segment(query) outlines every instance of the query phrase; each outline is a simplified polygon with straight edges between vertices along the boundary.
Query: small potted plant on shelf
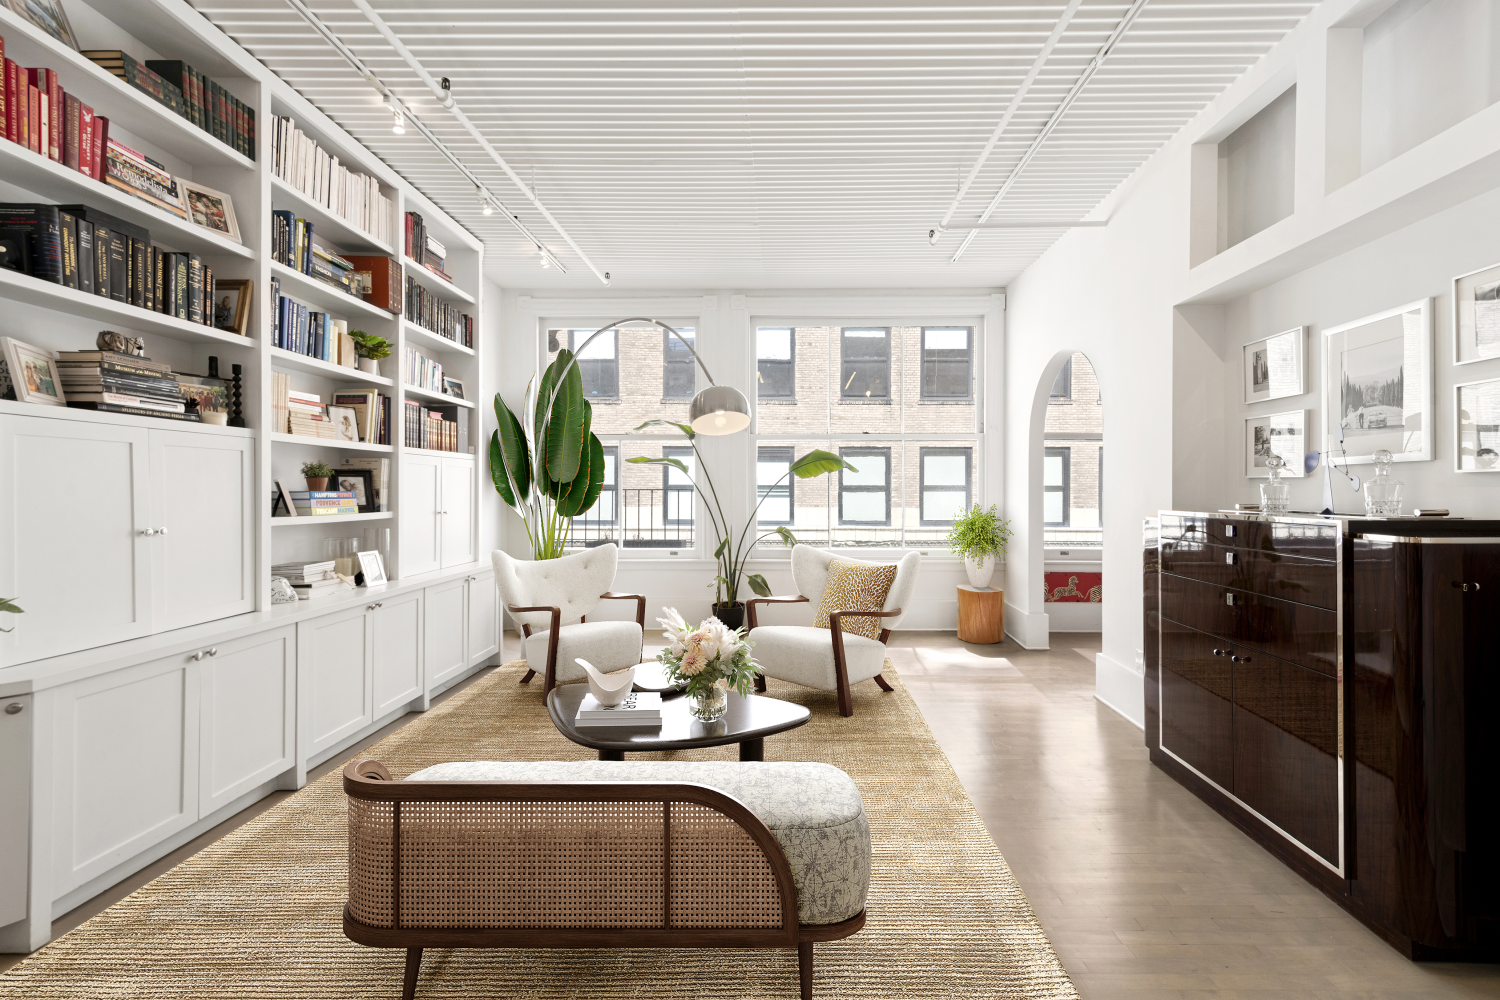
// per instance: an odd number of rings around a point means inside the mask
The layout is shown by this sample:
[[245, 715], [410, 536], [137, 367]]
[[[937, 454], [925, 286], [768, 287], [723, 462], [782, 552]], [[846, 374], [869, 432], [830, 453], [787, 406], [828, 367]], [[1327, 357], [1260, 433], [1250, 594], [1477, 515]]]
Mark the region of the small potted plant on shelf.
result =
[[327, 490], [329, 478], [333, 476], [334, 470], [327, 464], [321, 461], [314, 461], [303, 464], [301, 471], [309, 491], [318, 491]]
[[999, 516], [997, 507], [993, 505], [987, 508], [977, 505], [956, 517], [947, 539], [950, 548], [963, 559], [970, 585], [978, 589], [988, 588], [998, 557], [1003, 553], [1010, 534], [1009, 522]]
[[379, 361], [390, 356], [391, 350], [389, 343], [385, 338], [357, 330], [349, 332], [349, 337], [354, 341], [356, 353], [359, 359], [359, 370], [367, 374], [379, 375]]
[[700, 721], [711, 722], [721, 718], [728, 709], [727, 692], [732, 686], [740, 695], [749, 695], [752, 683], [762, 669], [751, 655], [744, 628], [731, 629], [716, 617], [706, 619], [696, 627], [688, 625], [674, 608], [662, 608], [668, 617], [656, 619], [667, 630], [662, 634], [669, 644], [656, 655], [669, 680], [685, 691], [692, 714]]

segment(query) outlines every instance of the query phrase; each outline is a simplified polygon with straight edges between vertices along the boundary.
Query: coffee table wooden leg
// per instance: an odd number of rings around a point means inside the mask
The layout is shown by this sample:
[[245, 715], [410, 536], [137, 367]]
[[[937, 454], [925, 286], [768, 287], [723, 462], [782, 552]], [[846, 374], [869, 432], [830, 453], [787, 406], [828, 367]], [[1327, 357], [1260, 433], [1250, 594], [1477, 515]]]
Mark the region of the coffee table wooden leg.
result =
[[614, 750], [602, 749], [598, 751], [598, 759], [601, 761], [624, 761], [624, 750]]
[[755, 738], [745, 740], [739, 743], [739, 758], [742, 762], [747, 761], [764, 761], [764, 738]]

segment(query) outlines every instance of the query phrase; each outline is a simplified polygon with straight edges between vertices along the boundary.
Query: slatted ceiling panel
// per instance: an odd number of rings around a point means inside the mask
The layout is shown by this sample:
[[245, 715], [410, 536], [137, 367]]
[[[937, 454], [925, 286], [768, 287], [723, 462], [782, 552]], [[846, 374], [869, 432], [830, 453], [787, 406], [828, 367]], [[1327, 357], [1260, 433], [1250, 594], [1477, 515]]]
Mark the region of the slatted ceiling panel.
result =
[[[1056, 240], [1059, 231], [986, 231], [957, 265], [948, 263], [963, 234], [951, 232], [934, 248], [926, 241], [1064, 8], [1064, 0], [1024, 4], [969, 0], [929, 5], [914, 2], [722, 3], [661, 0], [648, 5], [579, 0], [371, 0], [434, 76], [449, 76], [462, 106], [601, 269], [611, 271], [614, 288], [963, 287], [1002, 286]], [[1152, 0], [993, 215], [993, 221], [1083, 217], [1306, 15], [1313, 2]], [[397, 137], [371, 89], [281, 0], [194, 0], [200, 10], [486, 242], [486, 273], [505, 287], [592, 290], [601, 286], [347, 0], [311, 0], [310, 5], [569, 267], [567, 275], [538, 267], [538, 257], [499, 216], [481, 216], [474, 190], [413, 132]], [[1085, 0], [954, 219], [976, 219], [1128, 8], [1127, 0]]]

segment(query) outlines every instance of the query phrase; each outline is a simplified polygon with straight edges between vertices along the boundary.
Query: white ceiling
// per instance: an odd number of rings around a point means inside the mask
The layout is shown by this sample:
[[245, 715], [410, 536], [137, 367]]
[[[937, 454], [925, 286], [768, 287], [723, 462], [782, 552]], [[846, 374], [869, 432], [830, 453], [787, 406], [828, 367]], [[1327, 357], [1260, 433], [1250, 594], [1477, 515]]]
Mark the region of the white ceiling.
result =
[[[1065, 2], [821, 0], [817, 3], [566, 0], [372, 0], [372, 4], [435, 77], [449, 76], [462, 108], [523, 177], [534, 180], [542, 201], [601, 270], [611, 272], [613, 288], [1002, 287], [1057, 238], [1059, 231], [984, 231], [957, 265], [948, 262], [962, 235], [951, 233], [935, 248], [926, 241], [1060, 14]], [[1002, 204], [993, 219], [1081, 219], [1160, 146], [1297, 24], [1316, 0], [1151, 0]], [[348, 0], [307, 0], [316, 12], [562, 260], [569, 273], [541, 269], [538, 257], [499, 215], [481, 216], [473, 188], [413, 131], [395, 137], [373, 90], [282, 0], [192, 0], [202, 12], [486, 242], [487, 274], [504, 287], [595, 290], [602, 286], [426, 89]], [[1085, 0], [954, 220], [975, 219], [1129, 6], [1128, 0]]]

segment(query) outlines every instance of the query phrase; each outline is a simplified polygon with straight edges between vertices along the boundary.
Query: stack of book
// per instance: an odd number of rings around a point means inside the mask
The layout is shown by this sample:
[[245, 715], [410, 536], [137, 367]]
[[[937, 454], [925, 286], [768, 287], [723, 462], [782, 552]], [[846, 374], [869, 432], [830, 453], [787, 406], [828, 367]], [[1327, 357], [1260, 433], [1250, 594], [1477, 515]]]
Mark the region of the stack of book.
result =
[[68, 405], [72, 407], [181, 420], [198, 421], [198, 411], [188, 412], [181, 394], [178, 380], [167, 364], [144, 357], [97, 350], [58, 352], [58, 371]]
[[334, 560], [315, 563], [288, 563], [273, 565], [271, 575], [285, 578], [293, 587], [300, 599], [309, 600], [315, 597], [324, 596], [346, 586], [336, 575]]
[[405, 404], [406, 410], [406, 447], [455, 452], [460, 451], [459, 430], [460, 426], [456, 412], [451, 414], [436, 410], [425, 410], [418, 400], [407, 400]]
[[92, 108], [65, 91], [54, 71], [44, 68], [25, 68], [4, 57], [4, 39], [0, 36], [0, 63], [4, 70], [0, 126], [6, 139], [30, 151], [97, 179], [103, 179], [100, 169], [103, 143], [107, 137], [108, 119], [96, 119]]
[[359, 513], [355, 492], [327, 490], [320, 491], [293, 490], [289, 494], [296, 516], [329, 516]]
[[348, 260], [316, 244], [312, 244], [308, 273], [311, 277], [330, 285], [347, 294], [358, 295], [358, 279], [352, 276], [355, 266]]
[[423, 328], [469, 347], [473, 347], [473, 318], [460, 310], [458, 306], [433, 293], [408, 274], [406, 278], [405, 314], [410, 320]]
[[175, 60], [148, 60], [142, 63], [121, 50], [82, 50], [82, 55], [246, 157], [255, 159], [255, 118], [253, 109], [244, 104], [219, 85], [185, 63]]
[[383, 243], [391, 242], [390, 225], [393, 203], [381, 194], [379, 182], [373, 177], [358, 173], [341, 166], [337, 157], [318, 147], [317, 142], [298, 129], [292, 119], [273, 116], [271, 131], [273, 170], [278, 177], [336, 216]]
[[428, 234], [422, 216], [415, 212], [408, 212], [405, 219], [404, 250], [407, 257], [451, 283], [453, 279], [444, 271], [446, 249], [442, 243]]
[[318, 394], [299, 391], [289, 390], [287, 394], [287, 402], [290, 434], [324, 439], [337, 439], [336, 431], [328, 417], [326, 407]]
[[299, 302], [281, 294], [279, 279], [272, 277], [272, 342], [274, 346], [295, 353], [351, 368], [357, 368], [357, 356], [353, 340], [349, 337], [347, 321], [334, 318], [331, 314], [313, 310]]
[[574, 721], [576, 728], [658, 728], [662, 725], [661, 694], [654, 692], [632, 692], [617, 706], [603, 706], [591, 694], [585, 694], [581, 702]]
[[413, 348], [405, 348], [403, 356], [402, 376], [404, 384], [440, 394], [445, 392], [443, 377], [443, 367], [441, 363], [428, 358]]
[[109, 186], [142, 200], [179, 218], [187, 218], [182, 195], [174, 178], [165, 165], [110, 137], [105, 150], [105, 183]]
[[274, 210], [272, 214], [272, 255], [274, 260], [301, 273], [307, 273], [311, 254], [313, 225], [304, 219], [296, 218], [292, 212], [284, 210]]

